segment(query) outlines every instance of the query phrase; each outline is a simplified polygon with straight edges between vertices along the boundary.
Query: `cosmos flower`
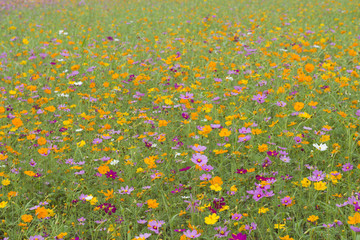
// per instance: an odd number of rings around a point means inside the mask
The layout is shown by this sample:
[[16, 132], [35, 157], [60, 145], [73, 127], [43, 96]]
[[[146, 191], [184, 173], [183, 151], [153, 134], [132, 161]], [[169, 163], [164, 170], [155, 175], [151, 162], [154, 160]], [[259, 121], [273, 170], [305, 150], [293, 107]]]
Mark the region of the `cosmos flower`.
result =
[[323, 151], [327, 150], [328, 146], [325, 144], [323, 143], [319, 145], [317, 144], [313, 144], [313, 146], [317, 149], [321, 151]]

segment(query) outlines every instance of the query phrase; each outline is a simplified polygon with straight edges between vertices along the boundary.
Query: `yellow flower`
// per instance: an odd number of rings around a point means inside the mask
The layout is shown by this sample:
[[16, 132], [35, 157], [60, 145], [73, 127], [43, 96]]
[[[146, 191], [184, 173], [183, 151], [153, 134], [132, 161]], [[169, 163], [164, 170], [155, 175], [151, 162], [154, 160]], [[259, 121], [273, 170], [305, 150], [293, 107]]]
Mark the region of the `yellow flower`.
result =
[[301, 182], [302, 186], [305, 187], [309, 187], [311, 185], [311, 181], [306, 178], [304, 178]]
[[218, 216], [214, 213], [215, 214], [210, 215], [207, 217], [205, 217], [205, 223], [209, 225], [212, 225], [216, 223], [220, 217]]
[[274, 229], [284, 229], [285, 228], [285, 224], [274, 224]]
[[289, 237], [289, 235], [287, 235], [283, 237], [278, 237], [282, 240], [294, 240], [294, 239]]
[[79, 147], [82, 147], [87, 143], [83, 140], [77, 143], [78, 148]]
[[5, 208], [6, 207], [8, 202], [4, 201], [3, 201], [1, 202], [0, 203], [0, 208]]
[[220, 185], [218, 184], [214, 184], [210, 186], [210, 189], [216, 191], [221, 191], [222, 189]]
[[24, 45], [25, 43], [25, 45], [29, 44], [29, 42], [25, 37], [22, 41]]
[[261, 207], [263, 208], [259, 208], [258, 212], [259, 214], [268, 212], [269, 210], [269, 208]]
[[319, 191], [327, 189], [326, 182], [323, 182], [322, 181], [314, 183], [314, 187], [316, 191], [317, 190]]
[[2, 182], [2, 185], [6, 186], [10, 184], [10, 180], [9, 179], [6, 179], [2, 180], [1, 184]]
[[306, 219], [310, 222], [315, 222], [320, 218], [318, 216], [312, 215], [310, 216]]
[[231, 186], [230, 190], [234, 192], [237, 192], [238, 188], [237, 190], [236, 185], [232, 185], [234, 186]]

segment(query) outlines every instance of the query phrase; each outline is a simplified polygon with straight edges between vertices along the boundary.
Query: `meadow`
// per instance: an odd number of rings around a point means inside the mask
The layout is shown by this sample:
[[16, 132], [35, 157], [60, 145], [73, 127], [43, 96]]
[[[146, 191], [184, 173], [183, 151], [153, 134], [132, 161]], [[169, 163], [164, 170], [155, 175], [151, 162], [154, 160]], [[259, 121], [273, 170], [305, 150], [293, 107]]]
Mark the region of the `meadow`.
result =
[[302, 240], [309, 239], [360, 239], [360, 198], [359, 181], [360, 163], [359, 24], [359, 2], [354, 0], [273, 0], [94, 0], [34, 1], [0, 1], [0, 239], [15, 240], [20, 239], [33, 240], [62, 239], [66, 240], [113, 239], [135, 240], [198, 239], [227, 239], [231, 240], [260, 239]]

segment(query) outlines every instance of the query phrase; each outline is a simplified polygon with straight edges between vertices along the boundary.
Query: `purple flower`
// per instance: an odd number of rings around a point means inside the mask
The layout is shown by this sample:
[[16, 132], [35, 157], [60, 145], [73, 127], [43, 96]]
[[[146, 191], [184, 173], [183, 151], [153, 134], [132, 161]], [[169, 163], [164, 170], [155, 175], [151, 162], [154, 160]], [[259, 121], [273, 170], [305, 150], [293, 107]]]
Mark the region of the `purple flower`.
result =
[[214, 168], [210, 165], [202, 165], [201, 169], [202, 167], [202, 171], [203, 170], [207, 172], [211, 172]]
[[194, 153], [191, 159], [191, 161], [200, 166], [205, 165], [206, 165], [207, 161], [208, 163], [208, 158], [206, 156], [199, 153], [196, 153], [195, 155]]
[[178, 170], [181, 172], [182, 171], [186, 171], [190, 169], [192, 167], [188, 166], [186, 167]]
[[44, 240], [44, 238], [40, 235], [36, 235], [34, 236], [30, 236], [29, 240]]
[[237, 169], [236, 173], [241, 174], [246, 174], [247, 173], [247, 169], [241, 168], [242, 169]]
[[200, 176], [200, 180], [205, 181], [206, 181], [212, 178], [212, 175], [208, 174], [203, 174]]
[[252, 99], [254, 101], [259, 102], [257, 103], [262, 103], [266, 101], [264, 99], [268, 98], [267, 97], [266, 95], [262, 94], [256, 94], [258, 95], [254, 95]]
[[215, 237], [222, 238], [227, 236], [230, 232], [231, 231], [227, 231], [227, 227], [226, 226], [224, 227], [219, 227], [221, 226], [213, 228], [217, 231], [217, 235], [216, 233]]
[[301, 143], [302, 141], [302, 139], [301, 138], [297, 136], [298, 137], [294, 137], [294, 141], [297, 143]]
[[347, 164], [344, 164], [342, 169], [344, 172], [349, 171], [351, 171], [353, 169], [353, 165], [349, 163], [345, 163]]
[[250, 224], [252, 225], [245, 225], [245, 229], [250, 231], [248, 232], [251, 233], [251, 231], [256, 230], [257, 226], [257, 224], [253, 222], [253, 223]]
[[360, 117], [360, 109], [356, 111], [356, 116]]
[[239, 221], [242, 217], [242, 215], [237, 213], [233, 214], [231, 219], [234, 220]]
[[192, 194], [190, 194], [190, 199], [191, 201], [184, 200], [185, 203], [188, 203], [188, 207], [185, 209], [188, 210], [190, 209], [190, 212], [196, 212], [197, 210], [196, 206], [197, 207], [198, 205], [199, 207], [198, 202], [201, 202], [198, 200], [193, 201], [195, 200], [192, 198]]
[[112, 170], [111, 170], [107, 172], [106, 173], [106, 177], [109, 178], [115, 179], [117, 176], [118, 178], [117, 174], [118, 173]]
[[360, 227], [350, 226], [350, 229], [356, 232], [360, 232]]
[[286, 206], [290, 205], [292, 203], [292, 199], [288, 196], [286, 198], [285, 196], [282, 200], [281, 198], [281, 203]]
[[202, 235], [200, 234], [202, 233], [197, 233], [197, 231], [195, 230], [189, 231], [191, 230], [186, 230], [188, 231], [184, 232], [184, 235], [187, 237], [192, 239], [193, 238], [197, 238]]
[[100, 138], [95, 138], [92, 143], [94, 144], [98, 144], [102, 143], [103, 140]]
[[121, 188], [119, 191], [120, 194], [126, 194], [130, 195], [131, 193], [134, 189], [133, 187], [129, 188], [129, 186], [124, 187], [126, 188], [122, 187]]
[[149, 233], [143, 233], [145, 234], [140, 234], [140, 235], [135, 237], [136, 239], [139, 238], [145, 238], [146, 239], [152, 235]]
[[321, 171], [317, 170], [315, 170], [314, 172], [313, 170], [312, 176], [311, 176], [307, 178], [311, 181], [315, 181], [318, 182], [323, 180], [325, 178], [326, 174]]
[[153, 221], [149, 221], [148, 225], [148, 229], [156, 233], [157, 234], [159, 234], [159, 228], [165, 223], [164, 221], [160, 221], [152, 220]]
[[232, 234], [231, 238], [232, 236], [232, 238], [227, 239], [229, 240], [245, 240], [247, 239], [247, 235], [245, 234], [239, 233], [237, 234]]

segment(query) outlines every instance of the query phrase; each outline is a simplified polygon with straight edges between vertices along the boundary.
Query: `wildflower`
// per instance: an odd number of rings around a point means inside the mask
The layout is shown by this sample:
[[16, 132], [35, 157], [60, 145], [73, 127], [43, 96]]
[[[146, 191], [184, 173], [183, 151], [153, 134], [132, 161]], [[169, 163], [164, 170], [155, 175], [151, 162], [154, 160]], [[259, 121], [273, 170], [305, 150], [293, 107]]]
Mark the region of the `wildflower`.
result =
[[148, 207], [149, 208], [150, 208], [154, 209], [158, 207], [159, 205], [159, 203], [157, 203], [156, 199], [150, 199], [147, 201]]
[[133, 187], [129, 188], [129, 186], [124, 187], [126, 188], [122, 187], [121, 188], [119, 191], [120, 194], [126, 194], [130, 195], [131, 193], [134, 189]]
[[202, 233], [199, 233], [195, 230], [189, 231], [191, 230], [186, 230], [188, 231], [184, 232], [184, 235], [189, 238], [194, 239], [192, 238], [197, 238], [202, 235], [200, 234]]
[[31, 222], [33, 220], [33, 216], [31, 215], [24, 214], [26, 215], [22, 215], [21, 218], [24, 222]]
[[242, 217], [242, 216], [243, 215], [236, 213], [232, 215], [231, 219], [234, 220], [238, 221], [243, 218]]
[[204, 165], [208, 162], [208, 158], [204, 155], [197, 153], [195, 155], [194, 153], [191, 159], [191, 161], [200, 166]]
[[209, 217], [205, 217], [205, 223], [209, 225], [212, 225], [216, 223], [220, 217], [215, 214], [217, 213], [212, 213], [214, 214], [207, 216]]
[[323, 144], [317, 145], [319, 144], [313, 144], [313, 146], [317, 149], [321, 151], [323, 151], [327, 150], [328, 146], [327, 145], [322, 143]]
[[45, 238], [40, 235], [36, 235], [34, 236], [30, 236], [29, 240], [44, 240]]
[[282, 205], [285, 206], [291, 205], [292, 201], [292, 199], [288, 196], [287, 196], [282, 199], [281, 200]]
[[231, 231], [227, 231], [227, 227], [226, 226], [224, 227], [217, 227], [213, 228], [217, 231], [217, 235], [216, 233], [215, 237], [222, 238], [227, 236], [230, 232]]
[[8, 202], [4, 201], [3, 201], [1, 202], [0, 203], [0, 208], [5, 208], [6, 207]]
[[301, 182], [302, 186], [305, 187], [309, 187], [311, 185], [311, 181], [306, 178], [304, 178]]
[[249, 233], [252, 233], [250, 232], [257, 229], [257, 224], [254, 222], [253, 222], [249, 225], [245, 225], [245, 230], [249, 230]]
[[152, 221], [149, 221], [148, 225], [148, 229], [156, 233], [157, 234], [159, 234], [159, 228], [166, 222], [162, 221], [150, 220]]
[[315, 215], [312, 215], [308, 217], [307, 220], [308, 221], [313, 223], [317, 221], [319, 218], [319, 217]]
[[326, 183], [327, 182], [318, 181], [320, 182], [315, 182], [314, 185], [314, 189], [319, 191], [324, 190], [327, 188]]
[[351, 171], [353, 169], [353, 165], [349, 163], [345, 163], [347, 164], [344, 164], [342, 169], [344, 172], [349, 171]]
[[118, 177], [117, 174], [118, 173], [112, 170], [111, 170], [107, 172], [106, 171], [106, 176], [107, 178], [111, 178], [114, 179]]
[[185, 203], [188, 203], [188, 205], [186, 209], [187, 210], [191, 209], [190, 210], [190, 212], [194, 212], [198, 209], [196, 207], [200, 206], [198, 204], [198, 202], [201, 202], [198, 200], [193, 201], [195, 200], [192, 198], [192, 194], [190, 194], [190, 197], [189, 197], [191, 201], [184, 200]]
[[237, 234], [232, 234], [231, 238], [228, 239], [230, 240], [245, 240], [247, 239], [247, 235], [245, 234], [239, 233]]
[[294, 105], [294, 107], [295, 111], [299, 111], [304, 107], [304, 103], [300, 102], [296, 102]]

